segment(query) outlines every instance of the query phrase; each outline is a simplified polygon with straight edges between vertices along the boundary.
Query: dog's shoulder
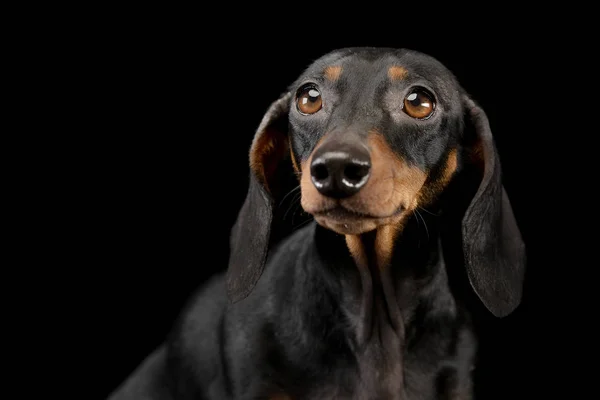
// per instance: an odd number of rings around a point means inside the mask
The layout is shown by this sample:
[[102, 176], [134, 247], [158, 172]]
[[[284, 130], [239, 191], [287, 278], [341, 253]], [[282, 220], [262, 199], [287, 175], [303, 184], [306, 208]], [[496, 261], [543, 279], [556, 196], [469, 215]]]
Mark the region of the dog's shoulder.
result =
[[166, 387], [166, 366], [167, 352], [165, 346], [161, 346], [147, 357], [122, 385], [115, 390], [108, 398], [108, 400], [126, 400], [137, 399], [160, 400], [171, 400], [172, 398]]
[[[226, 295], [224, 274], [217, 274], [204, 284], [199, 289], [191, 298], [189, 303], [184, 308], [174, 326], [171, 336], [171, 342], [179, 346], [191, 347], [193, 348], [206, 345], [211, 339], [215, 339], [218, 332], [218, 328], [228, 301]], [[189, 350], [201, 350], [199, 349], [186, 349]]]

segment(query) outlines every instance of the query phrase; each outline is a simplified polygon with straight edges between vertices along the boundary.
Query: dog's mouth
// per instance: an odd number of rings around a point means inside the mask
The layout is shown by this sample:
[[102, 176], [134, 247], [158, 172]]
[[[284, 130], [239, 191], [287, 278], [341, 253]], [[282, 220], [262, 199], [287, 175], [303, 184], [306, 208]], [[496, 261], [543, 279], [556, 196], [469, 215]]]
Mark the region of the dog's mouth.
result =
[[397, 219], [404, 211], [403, 207], [399, 207], [393, 214], [383, 216], [364, 213], [359, 211], [353, 210], [338, 204], [334, 206], [312, 213], [317, 223], [340, 234], [361, 234], [373, 230], [382, 225], [388, 224]]

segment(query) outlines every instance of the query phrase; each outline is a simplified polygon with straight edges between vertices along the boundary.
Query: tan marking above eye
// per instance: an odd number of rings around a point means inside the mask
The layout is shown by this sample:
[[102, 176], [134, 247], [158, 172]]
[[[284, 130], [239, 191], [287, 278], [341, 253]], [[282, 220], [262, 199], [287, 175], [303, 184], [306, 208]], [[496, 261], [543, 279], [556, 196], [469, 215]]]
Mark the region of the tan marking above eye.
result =
[[410, 116], [417, 119], [425, 119], [431, 116], [435, 108], [435, 103], [432, 95], [424, 89], [416, 88], [411, 90], [404, 100], [403, 105], [403, 111]]
[[303, 114], [308, 115], [313, 114], [317, 112], [321, 109], [323, 104], [321, 94], [317, 87], [312, 85], [308, 85], [300, 89], [298, 93], [297, 100], [297, 106], [299, 111]]
[[393, 81], [402, 80], [408, 75], [408, 71], [403, 67], [399, 66], [393, 66], [388, 69], [388, 77]]
[[337, 81], [339, 78], [342, 72], [342, 67], [340, 66], [328, 66], [330, 67], [325, 68], [324, 73], [325, 76], [328, 80], [333, 81]]

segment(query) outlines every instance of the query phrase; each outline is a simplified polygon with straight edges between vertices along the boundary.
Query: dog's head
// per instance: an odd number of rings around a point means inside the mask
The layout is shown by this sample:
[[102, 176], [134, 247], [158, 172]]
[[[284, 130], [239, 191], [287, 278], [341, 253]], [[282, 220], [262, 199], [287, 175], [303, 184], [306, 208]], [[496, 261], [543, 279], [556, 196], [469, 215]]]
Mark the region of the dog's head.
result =
[[248, 295], [262, 274], [275, 221], [273, 215], [276, 204], [287, 194], [281, 180], [287, 163], [299, 178], [302, 208], [324, 227], [343, 235], [357, 235], [385, 226], [400, 226], [417, 207], [424, 207], [436, 201], [456, 176], [466, 170], [475, 169], [476, 189], [461, 217], [464, 262], [472, 287], [488, 309], [498, 316], [509, 314], [520, 302], [525, 258], [524, 246], [508, 199], [501, 183], [499, 160], [485, 113], [466, 94], [450, 71], [433, 58], [413, 51], [363, 48], [338, 50], [314, 62], [267, 111], [253, 141], [250, 153], [251, 172], [249, 193], [233, 230], [228, 282], [229, 294], [234, 302]]

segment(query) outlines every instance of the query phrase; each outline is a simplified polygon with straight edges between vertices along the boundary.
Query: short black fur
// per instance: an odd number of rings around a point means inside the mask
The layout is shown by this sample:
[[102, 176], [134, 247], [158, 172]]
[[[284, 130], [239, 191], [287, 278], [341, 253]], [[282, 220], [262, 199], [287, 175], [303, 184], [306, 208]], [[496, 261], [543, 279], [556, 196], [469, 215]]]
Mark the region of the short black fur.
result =
[[[450, 72], [432, 58], [409, 50], [369, 49], [342, 49], [318, 59], [267, 112], [256, 134], [252, 152], [263, 134], [275, 135], [276, 141], [289, 143], [296, 162], [306, 159], [324, 133], [349, 131], [364, 136], [372, 128], [384, 134], [391, 149], [410, 164], [428, 173], [430, 181], [438, 179], [452, 148], [458, 153], [458, 170], [443, 192], [407, 221], [394, 248], [390, 270], [358, 269], [343, 236], [313, 223], [302, 223], [287, 213], [297, 182], [289, 152], [276, 161], [278, 174], [264, 178], [252, 171], [248, 194], [232, 232], [228, 276], [218, 276], [204, 286], [178, 319], [167, 343], [150, 356], [110, 399], [376, 399], [467, 399], [494, 389], [478, 387], [472, 373], [477, 366], [478, 336], [477, 321], [483, 310], [501, 318], [512, 312], [520, 303], [526, 251], [502, 183], [499, 161], [485, 114], [467, 95]], [[439, 101], [438, 115], [422, 123], [406, 122], [385, 104], [391, 98], [402, 96], [413, 85], [428, 87]], [[296, 90], [307, 81], [318, 82], [329, 97], [326, 111], [312, 119], [300, 119], [293, 109]], [[386, 68], [395, 64], [403, 65], [412, 75], [394, 87], [384, 80]], [[321, 76], [324, 68], [333, 64], [344, 66], [339, 80], [329, 83]]]

